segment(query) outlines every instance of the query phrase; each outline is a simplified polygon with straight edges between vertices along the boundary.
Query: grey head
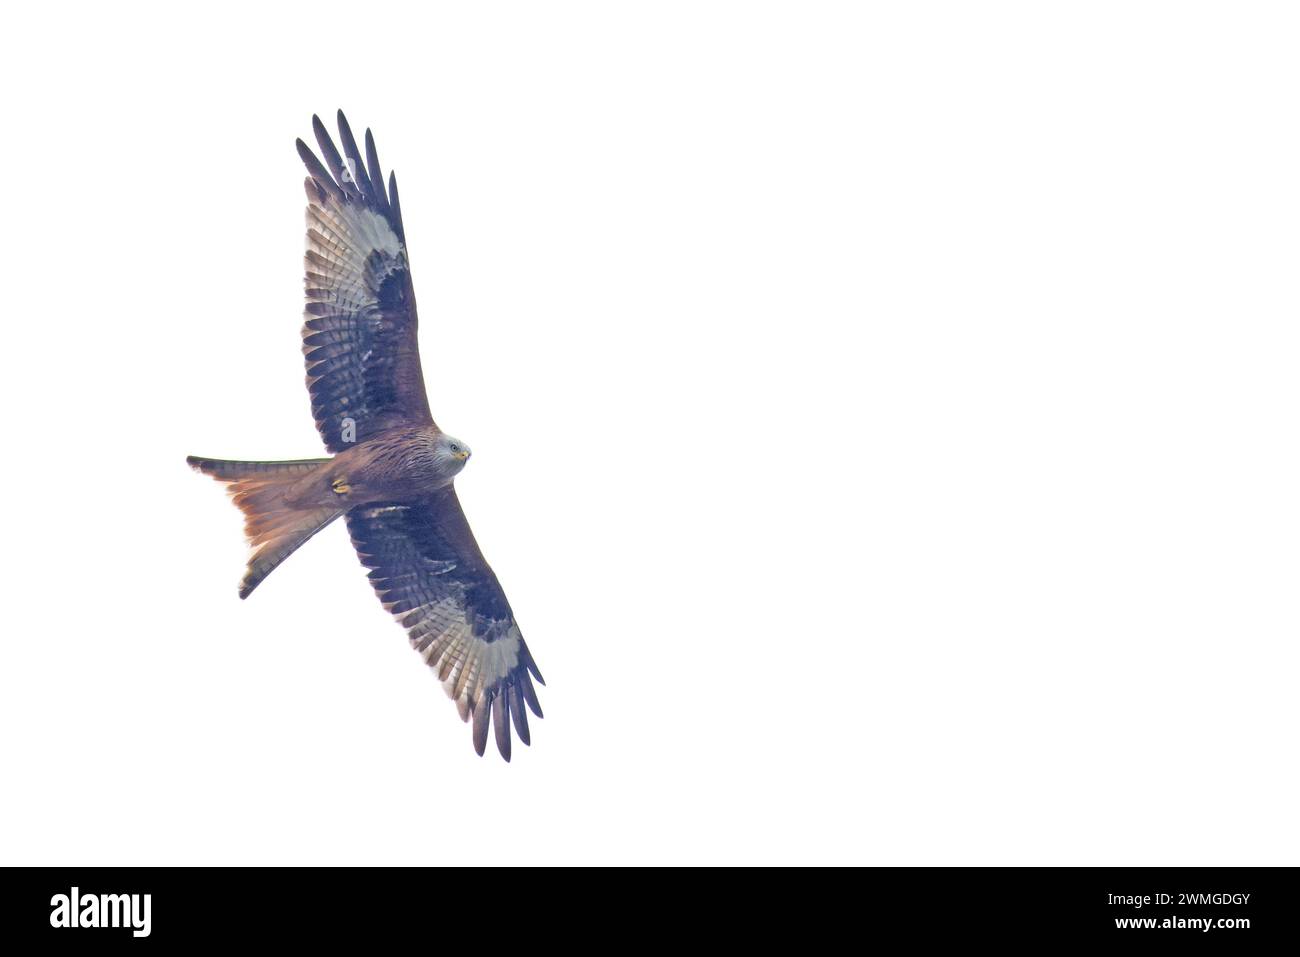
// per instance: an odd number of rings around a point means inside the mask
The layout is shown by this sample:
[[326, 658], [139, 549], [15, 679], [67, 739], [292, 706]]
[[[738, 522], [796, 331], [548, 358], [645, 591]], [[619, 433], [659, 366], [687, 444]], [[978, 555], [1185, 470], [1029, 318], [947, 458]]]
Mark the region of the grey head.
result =
[[449, 479], [460, 473], [471, 456], [471, 451], [468, 445], [461, 440], [446, 434], [439, 435], [434, 451], [434, 461], [438, 472]]

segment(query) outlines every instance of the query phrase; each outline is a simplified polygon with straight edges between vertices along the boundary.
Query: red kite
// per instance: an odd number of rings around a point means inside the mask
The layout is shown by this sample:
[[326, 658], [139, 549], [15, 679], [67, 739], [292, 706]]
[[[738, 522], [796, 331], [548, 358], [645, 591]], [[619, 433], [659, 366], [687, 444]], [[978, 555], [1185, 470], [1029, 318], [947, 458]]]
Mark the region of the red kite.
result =
[[406, 629], [411, 643], [438, 676], [466, 722], [472, 717], [473, 744], [482, 756], [491, 723], [501, 756], [511, 759], [511, 722], [524, 745], [530, 742], [526, 707], [543, 716], [531, 679], [543, 683], [500, 584], [479, 549], [454, 491], [454, 479], [470, 458], [470, 448], [435, 425], [426, 399], [417, 341], [417, 313], [395, 177], [390, 173], [386, 191], [373, 138], [366, 130], [364, 162], [343, 112], [337, 114], [343, 156], [317, 116], [312, 121], [324, 164], [300, 138], [296, 147], [307, 168], [306, 320], [301, 334], [315, 424], [332, 458], [265, 462], [229, 461], [189, 456], [189, 465], [225, 484], [245, 518], [245, 531], [252, 551], [239, 593], [242, 599], [303, 543], [342, 514], [378, 597]]

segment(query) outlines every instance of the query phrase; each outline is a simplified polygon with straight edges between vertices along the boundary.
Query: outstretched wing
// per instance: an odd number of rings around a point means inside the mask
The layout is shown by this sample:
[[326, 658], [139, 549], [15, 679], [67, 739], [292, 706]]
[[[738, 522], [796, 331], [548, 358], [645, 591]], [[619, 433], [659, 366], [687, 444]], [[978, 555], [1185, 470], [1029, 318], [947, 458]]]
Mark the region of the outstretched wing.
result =
[[391, 174], [386, 192], [371, 131], [365, 134], [367, 158], [364, 163], [342, 110], [337, 119], [344, 152], [342, 158], [319, 118], [313, 116], [313, 126], [325, 165], [300, 138], [296, 147], [311, 176], [307, 180], [306, 320], [302, 333], [314, 420], [328, 450], [335, 453], [396, 426], [431, 424], [418, 353], [416, 309], [395, 178]]
[[347, 522], [354, 546], [381, 601], [407, 630], [410, 642], [436, 672], [466, 722], [472, 715], [474, 749], [482, 756], [486, 743], [490, 717], [499, 751], [508, 762], [511, 754], [510, 720], [522, 742], [531, 742], [525, 704], [539, 717], [543, 716], [530, 676], [544, 684], [497, 579], [477, 545], [454, 491], [450, 486], [412, 504], [358, 506], [347, 512]]

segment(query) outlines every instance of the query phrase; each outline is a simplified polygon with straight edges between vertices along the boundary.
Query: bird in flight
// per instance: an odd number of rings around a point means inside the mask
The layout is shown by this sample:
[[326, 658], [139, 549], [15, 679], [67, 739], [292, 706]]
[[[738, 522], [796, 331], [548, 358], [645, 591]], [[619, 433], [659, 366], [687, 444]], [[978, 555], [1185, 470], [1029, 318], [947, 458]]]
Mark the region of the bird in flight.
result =
[[457, 498], [453, 482], [471, 457], [468, 444], [442, 431], [432, 418], [424, 387], [417, 338], [417, 313], [395, 176], [385, 186], [372, 134], [366, 130], [364, 161], [342, 110], [337, 115], [342, 156], [318, 116], [312, 124], [323, 161], [299, 138], [296, 148], [307, 169], [306, 308], [302, 337], [313, 416], [330, 458], [283, 461], [235, 461], [189, 456], [189, 465], [225, 484], [243, 515], [251, 554], [238, 594], [244, 599], [282, 562], [312, 536], [342, 515], [378, 598], [406, 630], [411, 644], [433, 670], [471, 728], [474, 748], [483, 755], [490, 725], [502, 758], [511, 759], [511, 724], [522, 743], [531, 743], [526, 709], [543, 716], [532, 681], [543, 682], [496, 576], [481, 553]]

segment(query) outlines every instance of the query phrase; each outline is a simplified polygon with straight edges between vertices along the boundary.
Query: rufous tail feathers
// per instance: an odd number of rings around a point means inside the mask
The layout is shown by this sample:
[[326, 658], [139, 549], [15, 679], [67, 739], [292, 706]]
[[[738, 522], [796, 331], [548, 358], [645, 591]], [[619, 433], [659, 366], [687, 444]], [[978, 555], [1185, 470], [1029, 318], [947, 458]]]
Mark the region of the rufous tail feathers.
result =
[[245, 598], [282, 562], [299, 547], [342, 513], [343, 509], [330, 505], [303, 507], [290, 505], [286, 499], [287, 493], [311, 473], [329, 463], [330, 459], [317, 459], [271, 462], [230, 461], [190, 456], [186, 459], [190, 466], [224, 484], [245, 518], [245, 533], [251, 549], [246, 572], [240, 584], [239, 597]]

